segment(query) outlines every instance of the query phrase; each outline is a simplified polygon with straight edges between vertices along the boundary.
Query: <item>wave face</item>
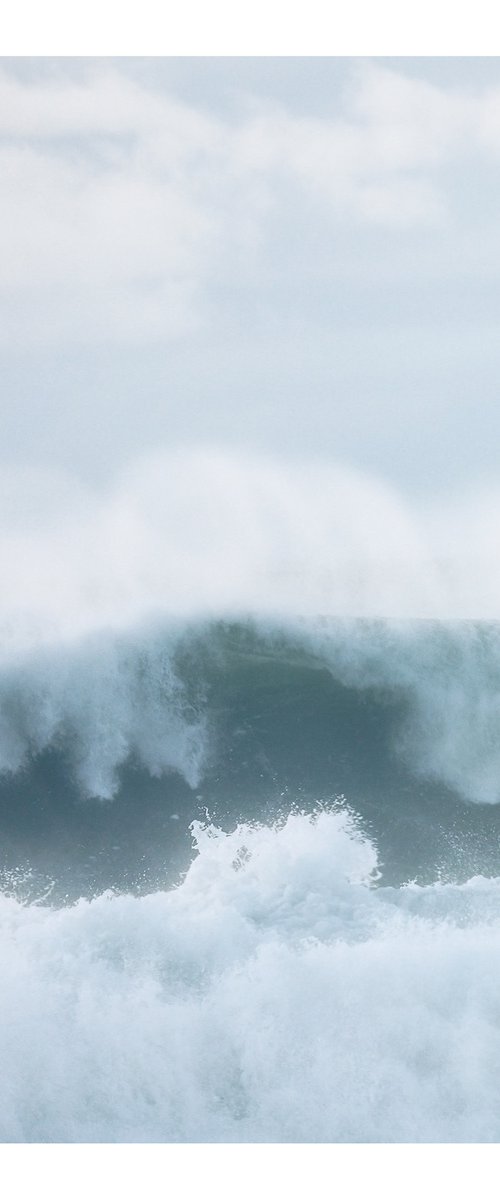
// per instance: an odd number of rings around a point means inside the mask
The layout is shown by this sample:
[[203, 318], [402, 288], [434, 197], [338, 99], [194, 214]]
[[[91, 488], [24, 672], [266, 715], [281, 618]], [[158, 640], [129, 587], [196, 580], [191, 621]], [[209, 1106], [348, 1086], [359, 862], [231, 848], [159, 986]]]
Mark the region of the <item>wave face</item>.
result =
[[497, 1141], [500, 1076], [500, 917], [500, 625], [483, 622], [263, 618], [159, 623], [127, 632], [115, 630], [12, 652], [0, 663], [0, 939], [2, 947], [0, 1137], [12, 1141]]
[[40, 648], [0, 668], [0, 811], [3, 833], [0, 867], [11, 881], [15, 872], [33, 897], [48, 879], [55, 899], [74, 899], [111, 886], [139, 891], [176, 879], [191, 859], [190, 822], [208, 813], [228, 830], [241, 820], [273, 820], [294, 808], [337, 803], [340, 797], [364, 818], [366, 830], [376, 840], [386, 881], [397, 884], [412, 878], [424, 883], [443, 877], [462, 880], [475, 873], [499, 874], [500, 806], [500, 626], [478, 623], [331, 621], [324, 620], [212, 622], [151, 627], [135, 633], [95, 635], [72, 645]]

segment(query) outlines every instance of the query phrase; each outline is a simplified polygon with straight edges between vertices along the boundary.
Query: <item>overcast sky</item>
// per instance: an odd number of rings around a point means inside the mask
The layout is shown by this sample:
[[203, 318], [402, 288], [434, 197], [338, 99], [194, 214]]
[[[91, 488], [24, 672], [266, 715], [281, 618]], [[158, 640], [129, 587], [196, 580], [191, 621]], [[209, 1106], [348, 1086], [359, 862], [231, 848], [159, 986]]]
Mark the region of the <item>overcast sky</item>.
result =
[[85, 482], [104, 482], [141, 453], [195, 442], [242, 448], [292, 458], [314, 455], [370, 472], [414, 495], [497, 479], [500, 460], [500, 59], [256, 59], [2, 59], [0, 66], [0, 352], [2, 360], [2, 463], [59, 467]]

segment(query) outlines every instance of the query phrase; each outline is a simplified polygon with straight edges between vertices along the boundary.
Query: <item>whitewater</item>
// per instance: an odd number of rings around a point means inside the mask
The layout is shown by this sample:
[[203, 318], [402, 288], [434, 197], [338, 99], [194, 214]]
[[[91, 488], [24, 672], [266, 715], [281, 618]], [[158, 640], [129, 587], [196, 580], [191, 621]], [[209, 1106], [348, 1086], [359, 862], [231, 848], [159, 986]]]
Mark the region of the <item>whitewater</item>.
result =
[[500, 583], [495, 554], [498, 502], [494, 494], [413, 508], [377, 481], [321, 464], [286, 465], [222, 453], [179, 451], [150, 457], [101, 495], [40, 474], [4, 475], [0, 543], [6, 583], [0, 598], [0, 1139], [10, 1142], [496, 1142], [500, 1136]]
[[210, 826], [194, 828], [198, 853], [181, 887], [140, 898], [107, 895], [59, 911], [2, 900], [1, 1103], [3, 1138], [14, 1141], [482, 1141], [497, 1140], [500, 1064], [498, 957], [500, 930], [498, 881], [393, 890], [373, 887], [377, 856], [338, 813], [291, 817], [281, 828], [240, 827], [229, 837]]

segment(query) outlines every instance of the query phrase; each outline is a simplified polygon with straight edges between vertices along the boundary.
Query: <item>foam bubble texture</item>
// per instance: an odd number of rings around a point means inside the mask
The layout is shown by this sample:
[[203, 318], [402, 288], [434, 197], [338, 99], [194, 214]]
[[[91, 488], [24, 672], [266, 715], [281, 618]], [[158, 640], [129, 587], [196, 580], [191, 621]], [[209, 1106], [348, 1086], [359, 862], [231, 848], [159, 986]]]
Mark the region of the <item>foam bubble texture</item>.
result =
[[6, 1141], [497, 1141], [500, 1098], [500, 881], [473, 880], [463, 887], [410, 888], [397, 891], [373, 887], [377, 856], [344, 813], [322, 813], [315, 818], [295, 814], [280, 828], [241, 827], [228, 837], [214, 828], [196, 827], [197, 855], [181, 887], [141, 898], [108, 895], [58, 911], [1, 900], [2, 988], [0, 994], [0, 1131]]

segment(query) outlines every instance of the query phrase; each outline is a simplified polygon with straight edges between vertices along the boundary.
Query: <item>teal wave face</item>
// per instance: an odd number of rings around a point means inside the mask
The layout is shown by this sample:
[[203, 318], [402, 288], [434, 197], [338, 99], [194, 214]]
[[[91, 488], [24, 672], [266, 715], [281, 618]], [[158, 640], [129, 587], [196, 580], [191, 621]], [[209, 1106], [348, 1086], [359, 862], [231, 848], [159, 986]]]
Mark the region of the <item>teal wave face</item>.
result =
[[327, 621], [293, 625], [221, 622], [175, 629], [146, 631], [126, 639], [96, 639], [64, 655], [45, 655], [2, 674], [0, 686], [4, 771], [0, 783], [0, 860], [4, 889], [28, 896], [46, 895], [56, 902], [113, 888], [145, 892], [178, 879], [192, 858], [190, 823], [208, 813], [228, 831], [240, 821], [275, 821], [294, 811], [345, 808], [358, 814], [364, 829], [377, 844], [384, 883], [466, 879], [477, 874], [500, 875], [500, 806], [483, 801], [494, 797], [500, 742], [495, 723], [500, 677], [497, 627]]

